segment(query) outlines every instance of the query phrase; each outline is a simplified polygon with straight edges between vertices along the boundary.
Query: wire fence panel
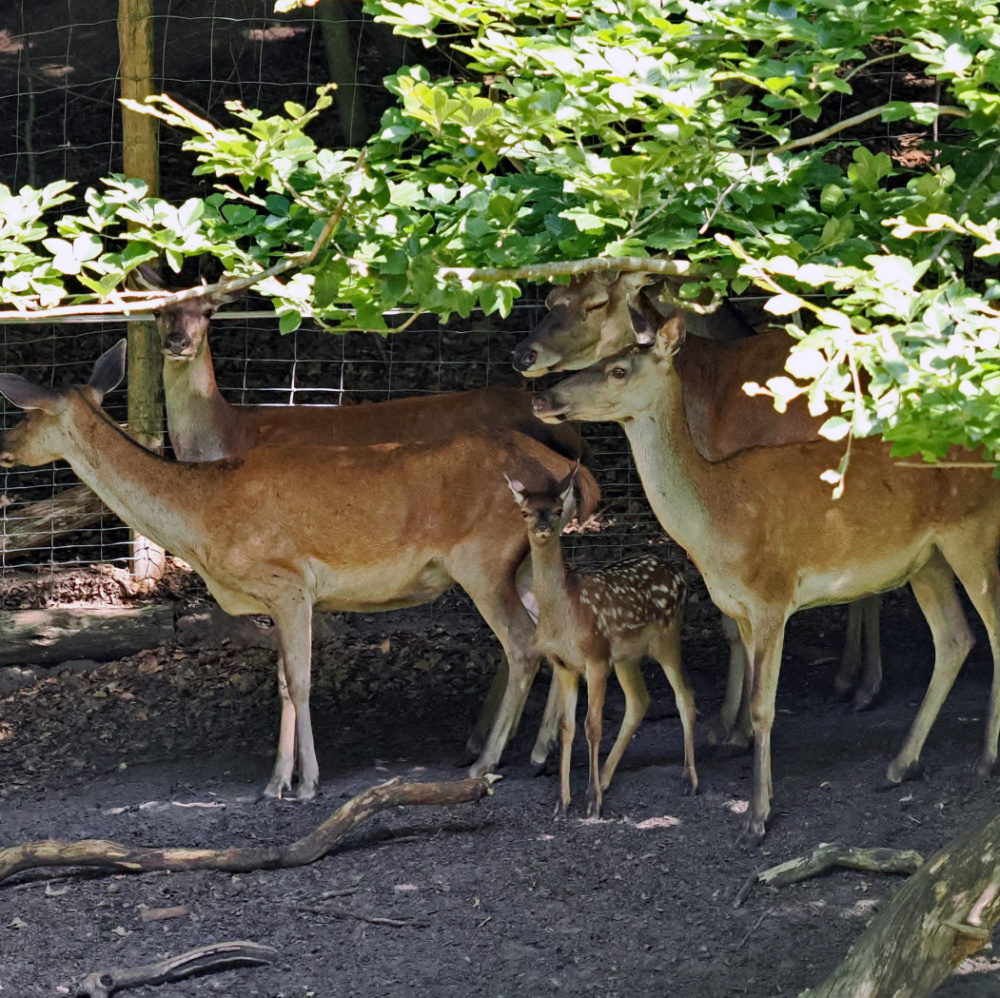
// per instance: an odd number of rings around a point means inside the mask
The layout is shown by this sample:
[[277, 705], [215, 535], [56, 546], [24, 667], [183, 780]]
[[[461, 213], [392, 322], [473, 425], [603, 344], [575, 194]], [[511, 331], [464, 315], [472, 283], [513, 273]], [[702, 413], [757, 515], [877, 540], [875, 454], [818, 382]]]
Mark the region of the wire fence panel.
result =
[[[257, 318], [215, 319], [211, 345], [220, 388], [234, 404], [330, 404], [375, 402], [399, 396], [524, 383], [510, 365], [511, 347], [535, 324], [542, 311], [536, 300], [525, 300], [506, 321], [480, 316], [442, 326], [426, 316], [398, 337], [353, 333], [340, 336], [307, 329], [282, 337], [274, 320]], [[15, 189], [65, 178], [79, 181], [76, 193], [121, 167], [121, 122], [118, 79], [117, 0], [9, 0], [0, 6], [0, 119], [10, 126], [0, 131], [0, 182]], [[155, 12], [155, 34], [164, 90], [214, 122], [231, 123], [224, 103], [233, 99], [273, 115], [287, 100], [311, 104], [317, 87], [345, 69], [329, 70], [320, 6], [276, 17], [271, 0], [214, 0], [213, 4], [159, 0]], [[604, 489], [602, 532], [567, 539], [575, 559], [594, 563], [609, 560], [665, 540], [645, 501], [623, 434], [615, 427], [586, 427], [592, 466]], [[97, 356], [125, 334], [122, 323], [71, 323], [55, 325], [0, 325], [0, 368], [52, 386], [85, 381]], [[106, 516], [90, 530], [52, 538], [46, 546], [0, 551], [0, 574], [29, 564], [70, 567], [96, 562], [125, 562], [128, 534], [112, 516]], [[360, 5], [350, 4], [350, 39], [367, 119], [374, 122], [391, 100], [379, 81], [407, 60], [406, 43], [361, 15]], [[0, 512], [6, 532], [38, 502], [55, 501], [77, 482], [68, 467], [5, 470], [0, 476]], [[173, 201], [209, 193], [211, 179], [193, 176], [194, 159], [180, 149], [185, 135], [163, 126], [160, 131], [162, 196]], [[341, 124], [333, 108], [319, 118], [310, 132], [321, 146], [343, 147]], [[125, 421], [125, 393], [119, 389], [105, 401], [113, 418]], [[21, 416], [5, 404], [0, 425], [6, 432]], [[418, 51], [409, 57], [441, 58]]]

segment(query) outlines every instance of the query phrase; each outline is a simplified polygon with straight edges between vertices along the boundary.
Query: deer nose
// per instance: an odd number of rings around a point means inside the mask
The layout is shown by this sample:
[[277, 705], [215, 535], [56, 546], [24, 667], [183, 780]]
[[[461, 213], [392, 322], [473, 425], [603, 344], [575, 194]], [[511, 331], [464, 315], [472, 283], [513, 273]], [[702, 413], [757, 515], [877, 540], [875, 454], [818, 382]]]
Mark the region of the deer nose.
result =
[[515, 349], [513, 353], [513, 365], [516, 370], [523, 371], [530, 369], [537, 360], [538, 355], [536, 349], [530, 348], [522, 350]]
[[171, 331], [166, 338], [166, 345], [169, 352], [175, 355], [179, 355], [190, 349], [191, 343], [190, 337], [186, 334], [182, 332]]

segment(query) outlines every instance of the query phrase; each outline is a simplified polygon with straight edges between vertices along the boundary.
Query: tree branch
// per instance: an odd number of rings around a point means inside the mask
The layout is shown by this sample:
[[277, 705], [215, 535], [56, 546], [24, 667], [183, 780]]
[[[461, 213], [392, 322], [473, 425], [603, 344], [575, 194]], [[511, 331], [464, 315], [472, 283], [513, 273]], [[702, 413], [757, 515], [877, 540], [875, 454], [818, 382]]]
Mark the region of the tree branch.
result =
[[0, 850], [0, 882], [24, 870], [42, 867], [84, 866], [131, 873], [159, 870], [173, 871], [211, 869], [239, 872], [257, 869], [281, 869], [307, 865], [323, 857], [361, 823], [382, 810], [405, 805], [449, 805], [479, 800], [491, 793], [491, 784], [499, 778], [489, 775], [481, 778], [437, 783], [410, 783], [397, 778], [371, 788], [351, 799], [311, 833], [287, 846], [207, 849], [135, 847], [105, 840], [84, 840], [73, 842], [46, 840], [23, 843]]

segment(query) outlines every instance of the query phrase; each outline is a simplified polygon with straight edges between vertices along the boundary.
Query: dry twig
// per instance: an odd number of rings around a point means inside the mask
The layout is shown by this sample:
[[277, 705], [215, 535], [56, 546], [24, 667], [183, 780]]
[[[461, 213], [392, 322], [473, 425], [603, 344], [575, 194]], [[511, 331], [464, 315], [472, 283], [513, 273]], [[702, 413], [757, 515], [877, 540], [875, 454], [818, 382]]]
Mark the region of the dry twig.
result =
[[80, 981], [74, 994], [75, 998], [108, 998], [114, 991], [146, 985], [173, 982], [196, 973], [203, 974], [241, 966], [257, 966], [273, 963], [279, 952], [271, 947], [244, 941], [233, 941], [204, 946], [154, 963], [132, 968], [114, 968], [89, 974]]

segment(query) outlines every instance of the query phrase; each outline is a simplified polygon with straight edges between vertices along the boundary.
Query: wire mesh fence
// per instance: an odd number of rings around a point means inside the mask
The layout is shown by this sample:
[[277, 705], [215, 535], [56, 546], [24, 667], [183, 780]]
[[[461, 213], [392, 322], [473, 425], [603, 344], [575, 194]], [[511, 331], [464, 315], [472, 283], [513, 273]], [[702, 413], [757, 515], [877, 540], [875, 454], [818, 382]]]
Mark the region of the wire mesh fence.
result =
[[[258, 315], [216, 318], [212, 346], [219, 384], [228, 399], [237, 404], [328, 404], [375, 402], [403, 395], [522, 383], [509, 364], [511, 347], [537, 322], [541, 306], [531, 298], [522, 300], [505, 322], [481, 316], [443, 326], [423, 318], [404, 334], [387, 338], [357, 332], [339, 336], [308, 329], [280, 337], [276, 322]], [[14, 189], [64, 178], [78, 180], [77, 194], [103, 176], [121, 169], [121, 116], [119, 110], [117, 0], [17, 0], [0, 5], [0, 122], [0, 182]], [[214, 122], [228, 124], [225, 102], [233, 99], [273, 114], [288, 100], [310, 104], [316, 88], [345, 69], [331, 65], [327, 34], [331, 0], [286, 16], [274, 16], [272, 0], [215, 0], [210, 5], [181, 0], [156, 0], [155, 35], [161, 75], [160, 88]], [[623, 435], [614, 427], [587, 427], [585, 434], [592, 451], [590, 464], [604, 487], [604, 527], [599, 534], [571, 538], [574, 560], [599, 563], [665, 540], [644, 499]], [[0, 325], [0, 368], [52, 386], [85, 381], [96, 357], [125, 333], [121, 322], [53, 325]], [[0, 575], [27, 564], [66, 567], [127, 560], [127, 533], [112, 516], [104, 516], [92, 529], [68, 535], [52, 534], [46, 543], [26, 549], [13, 544], [0, 551]], [[362, 15], [359, 4], [336, 4], [344, 15], [366, 119], [374, 123], [390, 99], [379, 81], [406, 61], [405, 43]], [[0, 478], [0, 510], [5, 534], [39, 502], [57, 502], [76, 481], [67, 466], [5, 471]], [[159, 137], [163, 197], [173, 200], [208, 193], [208, 180], [193, 175], [194, 160], [180, 149], [185, 136], [164, 126]], [[319, 118], [311, 132], [318, 143], [331, 147], [344, 146], [344, 124], [333, 110]], [[118, 390], [105, 401], [111, 416], [125, 422], [125, 394]], [[0, 418], [5, 432], [21, 415], [7, 405]]]
[[[503, 323], [480, 316], [453, 328], [420, 320], [404, 334], [388, 337], [359, 333], [337, 335], [306, 329], [281, 337], [273, 320], [239, 317], [214, 323], [212, 346], [218, 381], [225, 396], [234, 403], [259, 405], [364, 404], [401, 396], [465, 390], [494, 385], [518, 385], [522, 380], [510, 365], [511, 348], [536, 322], [540, 306], [525, 302]], [[596, 425], [583, 428], [590, 451], [589, 464], [601, 483], [604, 495], [600, 532], [567, 537], [572, 561], [591, 563], [612, 560], [665, 540], [646, 502], [622, 432], [615, 426]], [[0, 333], [0, 367], [53, 387], [86, 380], [96, 357], [124, 334], [122, 324], [54, 326], [6, 325]], [[46, 545], [23, 549], [14, 544], [0, 553], [0, 573], [30, 563], [69, 567], [97, 561], [125, 562], [128, 556], [127, 533], [114, 518], [107, 516], [89, 530], [52, 538]], [[61, 465], [37, 469], [13, 469], [3, 472], [0, 482], [4, 535], [9, 535], [38, 502], [54, 500], [76, 481], [69, 468]], [[125, 421], [124, 393], [120, 390], [108, 396], [104, 405], [114, 418]], [[21, 414], [8, 405], [3, 412], [3, 431], [9, 430]]]

